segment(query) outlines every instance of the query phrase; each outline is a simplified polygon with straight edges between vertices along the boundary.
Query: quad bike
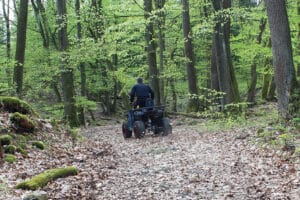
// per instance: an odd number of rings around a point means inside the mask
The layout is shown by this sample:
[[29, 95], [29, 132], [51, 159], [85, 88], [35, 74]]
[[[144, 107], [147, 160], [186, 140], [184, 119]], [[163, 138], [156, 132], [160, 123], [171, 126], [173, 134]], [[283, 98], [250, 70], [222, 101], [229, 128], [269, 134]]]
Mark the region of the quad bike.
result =
[[132, 137], [132, 131], [134, 134], [135, 138], [140, 138], [144, 137], [144, 136], [147, 131], [156, 134], [162, 133], [163, 137], [171, 133], [172, 132], [172, 128], [170, 123], [170, 119], [164, 116], [165, 112], [165, 106], [154, 106], [153, 104], [153, 100], [151, 99], [147, 99], [146, 102], [146, 107], [129, 110], [127, 114], [127, 121], [123, 122], [122, 127], [123, 138], [128, 138]]

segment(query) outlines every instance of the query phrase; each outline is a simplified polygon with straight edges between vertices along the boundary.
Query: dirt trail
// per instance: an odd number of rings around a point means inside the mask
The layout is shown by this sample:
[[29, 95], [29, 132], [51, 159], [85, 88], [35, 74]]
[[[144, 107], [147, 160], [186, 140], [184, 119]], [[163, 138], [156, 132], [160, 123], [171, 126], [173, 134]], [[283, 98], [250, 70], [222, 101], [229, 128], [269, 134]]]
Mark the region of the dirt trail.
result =
[[108, 143], [112, 144], [112, 149], [117, 155], [115, 168], [111, 170], [108, 176], [104, 181], [97, 184], [97, 188], [96, 199], [201, 199], [300, 199], [299, 181], [300, 173], [300, 169], [299, 165], [292, 165], [278, 157], [271, 152], [268, 152], [258, 149], [249, 142], [251, 138], [251, 130], [240, 130], [236, 132], [208, 133], [203, 133], [188, 127], [176, 126], [173, 129], [173, 134], [166, 137], [152, 137], [152, 135], [148, 135], [144, 138], [139, 140], [133, 139], [124, 140], [121, 135], [118, 127], [111, 127], [91, 129], [85, 133], [91, 138], [102, 140]]
[[260, 149], [251, 144], [252, 137], [256, 131], [249, 129], [237, 129], [233, 131], [207, 133], [192, 127], [182, 126], [173, 126], [173, 133], [165, 137], [154, 137], [150, 134], [139, 140], [133, 138], [124, 140], [121, 134], [120, 124], [117, 125], [96, 127], [86, 129], [82, 132], [88, 139], [74, 145], [66, 140], [51, 144], [48, 151], [33, 150], [26, 158], [12, 165], [6, 163], [1, 169], [0, 178], [0, 199], [18, 199], [30, 192], [13, 189], [14, 185], [22, 180], [49, 168], [73, 165], [79, 168], [79, 175], [57, 180], [48, 184], [43, 190], [47, 192], [49, 199], [133, 200], [192, 199], [212, 199], [216, 200], [223, 199], [249, 200], [258, 199], [300, 199], [300, 164], [292, 164], [278, 156], [274, 152]]

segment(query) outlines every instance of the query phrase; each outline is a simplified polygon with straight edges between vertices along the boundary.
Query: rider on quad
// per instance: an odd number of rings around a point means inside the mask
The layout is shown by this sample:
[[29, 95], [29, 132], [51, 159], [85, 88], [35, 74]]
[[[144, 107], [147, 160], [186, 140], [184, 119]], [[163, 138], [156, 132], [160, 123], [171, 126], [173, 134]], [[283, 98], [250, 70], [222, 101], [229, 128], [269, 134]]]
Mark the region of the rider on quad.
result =
[[[154, 98], [154, 93], [150, 86], [147, 85], [143, 83], [143, 79], [142, 78], [138, 78], [137, 80], [137, 84], [134, 85], [131, 90], [130, 95], [130, 101], [134, 108], [138, 108], [136, 107], [142, 108], [146, 106], [146, 102], [149, 97], [153, 100]], [[136, 96], [136, 100], [134, 104], [134, 99]], [[148, 104], [147, 106], [149, 106]]]
[[[171, 133], [172, 129], [169, 118], [165, 117], [164, 114], [165, 109], [164, 106], [154, 106], [153, 100], [154, 96], [154, 93], [150, 86], [144, 84], [142, 78], [137, 78], [137, 84], [132, 87], [130, 94], [130, 100], [131, 104], [134, 108], [133, 110], [129, 110], [127, 114], [127, 121], [124, 121], [122, 127], [122, 131], [124, 138], [130, 138], [133, 132], [136, 138], [141, 138], [145, 135], [146, 131], [151, 131], [155, 134], [158, 134], [162, 132], [162, 135], [167, 135]], [[136, 101], [134, 102], [135, 97], [136, 97]]]

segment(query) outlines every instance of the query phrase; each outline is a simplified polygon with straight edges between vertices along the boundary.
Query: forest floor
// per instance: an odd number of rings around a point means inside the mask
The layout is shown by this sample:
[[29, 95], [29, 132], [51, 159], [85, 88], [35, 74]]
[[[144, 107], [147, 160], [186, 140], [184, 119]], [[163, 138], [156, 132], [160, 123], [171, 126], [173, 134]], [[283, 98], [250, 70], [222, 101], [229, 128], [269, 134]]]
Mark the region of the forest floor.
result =
[[21, 181], [41, 172], [46, 169], [72, 165], [78, 167], [79, 171], [78, 175], [59, 179], [50, 183], [41, 190], [46, 191], [49, 199], [114, 200], [128, 200], [195, 199], [231, 199], [242, 200], [265, 199], [300, 199], [300, 168], [299, 157], [290, 158], [289, 153], [277, 149], [264, 148], [257, 143], [257, 128], [254, 118], [243, 126], [229, 128], [212, 123], [208, 124], [204, 119], [190, 119], [173, 117], [173, 134], [164, 137], [160, 136], [154, 137], [150, 133], [140, 140], [132, 138], [124, 140], [121, 133], [121, 121], [112, 121], [107, 125], [82, 129], [83, 138], [74, 144], [68, 137], [60, 137], [52, 135], [52, 142], [48, 144], [47, 150], [41, 150], [33, 149], [25, 159], [18, 155], [18, 161], [13, 164], [4, 163], [0, 170], [0, 199], [18, 199], [33, 192], [13, 189], [15, 185]]

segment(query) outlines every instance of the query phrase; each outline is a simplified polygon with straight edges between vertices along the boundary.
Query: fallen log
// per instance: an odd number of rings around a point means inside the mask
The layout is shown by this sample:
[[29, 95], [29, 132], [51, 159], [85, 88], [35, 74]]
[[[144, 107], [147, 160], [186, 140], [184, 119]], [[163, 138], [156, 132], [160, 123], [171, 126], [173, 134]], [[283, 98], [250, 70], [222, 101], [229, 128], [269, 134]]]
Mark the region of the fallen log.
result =
[[22, 182], [16, 185], [15, 189], [32, 190], [36, 190], [36, 189], [44, 187], [48, 182], [61, 178], [77, 174], [77, 168], [73, 167], [67, 167], [63, 168], [60, 168], [50, 169], [43, 172], [33, 177], [29, 180]]

